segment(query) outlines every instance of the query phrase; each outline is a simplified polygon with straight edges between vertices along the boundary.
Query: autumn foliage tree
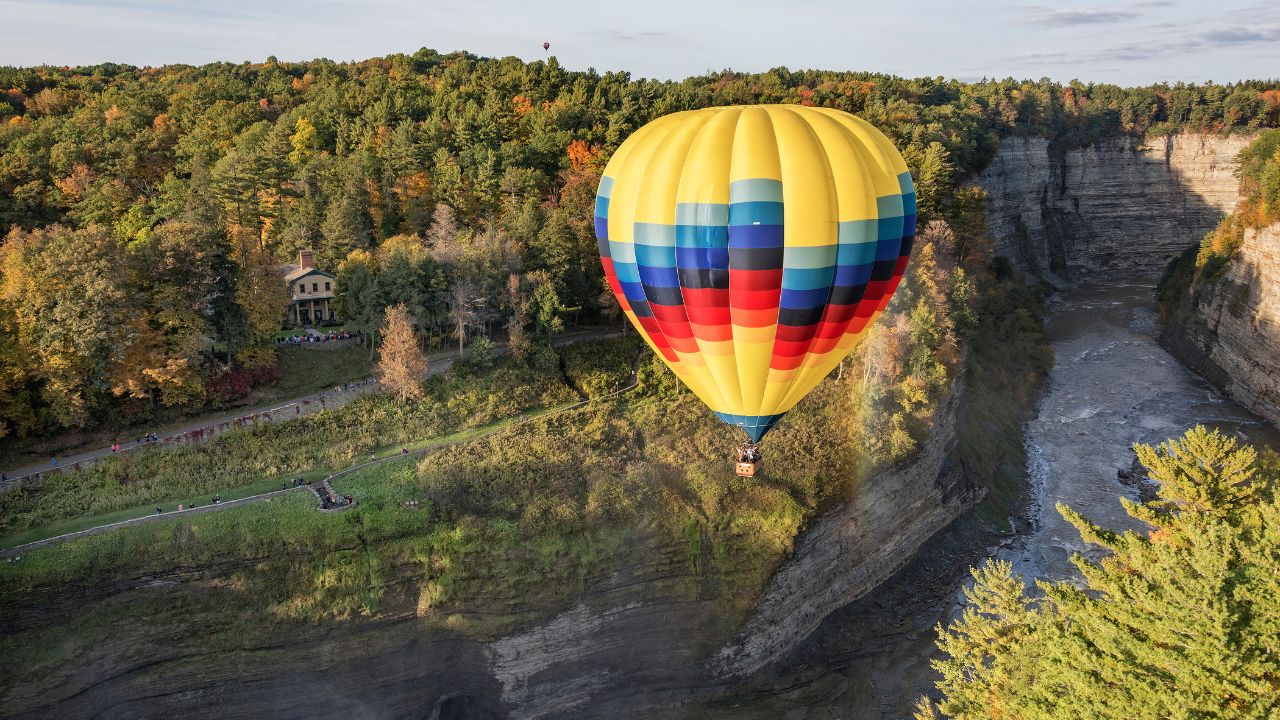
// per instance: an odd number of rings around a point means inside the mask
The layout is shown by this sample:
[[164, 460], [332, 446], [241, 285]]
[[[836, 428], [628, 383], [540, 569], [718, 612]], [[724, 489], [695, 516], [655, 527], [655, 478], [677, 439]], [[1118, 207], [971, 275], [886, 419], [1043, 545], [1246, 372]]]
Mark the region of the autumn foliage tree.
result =
[[382, 333], [383, 340], [377, 370], [380, 383], [384, 390], [396, 396], [403, 402], [421, 399], [423, 395], [422, 382], [428, 370], [428, 361], [420, 346], [414, 330], [411, 316], [404, 303], [386, 308], [384, 327]]

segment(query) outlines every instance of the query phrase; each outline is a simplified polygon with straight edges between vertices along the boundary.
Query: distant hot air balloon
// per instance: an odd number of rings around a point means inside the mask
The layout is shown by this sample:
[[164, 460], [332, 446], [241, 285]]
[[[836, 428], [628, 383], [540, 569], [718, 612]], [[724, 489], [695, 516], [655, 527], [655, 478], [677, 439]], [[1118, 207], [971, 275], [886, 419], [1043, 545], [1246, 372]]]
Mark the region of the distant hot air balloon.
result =
[[677, 376], [725, 422], [742, 427], [753, 444], [839, 364], [890, 299], [903, 275], [915, 231], [916, 207], [913, 183], [904, 161], [889, 139], [866, 121], [838, 110], [790, 105], [716, 107], [677, 113], [654, 120], [633, 133], [611, 156], [596, 197], [595, 228], [606, 278], [628, 319]]
[[548, 51], [550, 46], [550, 42], [544, 42], [542, 45], [544, 51]]

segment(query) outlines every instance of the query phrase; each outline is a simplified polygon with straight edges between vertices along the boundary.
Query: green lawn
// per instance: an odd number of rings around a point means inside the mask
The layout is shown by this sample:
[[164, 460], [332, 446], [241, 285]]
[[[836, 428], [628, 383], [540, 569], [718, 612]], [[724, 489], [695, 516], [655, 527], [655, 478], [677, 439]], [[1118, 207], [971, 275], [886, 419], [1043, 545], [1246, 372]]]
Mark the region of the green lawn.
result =
[[356, 342], [327, 349], [311, 349], [289, 346], [278, 347], [279, 365], [282, 377], [276, 389], [283, 396], [290, 397], [327, 389], [336, 385], [367, 377], [372, 374], [373, 370], [370, 351]]
[[[179, 504], [189, 506], [193, 503], [202, 506], [210, 504], [213, 494], [220, 494], [224, 502], [281, 489], [282, 480], [278, 477], [266, 479], [213, 492], [207, 492], [192, 496], [167, 498], [128, 508], [105, 513], [54, 521], [0, 538], [0, 548], [9, 548], [56, 536], [153, 514], [157, 506], [167, 511], [175, 510]], [[521, 417], [506, 419], [444, 436], [427, 438], [381, 448], [371, 454], [373, 458], [382, 459], [398, 455], [405, 449], [416, 451], [463, 443], [492, 433], [510, 425], [519, 425]], [[522, 415], [525, 421], [568, 407], [572, 402], [557, 407], [538, 409]], [[316, 469], [296, 474], [310, 482], [330, 474], [329, 470]], [[335, 488], [342, 492], [348, 492], [344, 484], [347, 477], [355, 477], [354, 473], [335, 480]], [[371, 458], [362, 456], [357, 459], [364, 462]]]

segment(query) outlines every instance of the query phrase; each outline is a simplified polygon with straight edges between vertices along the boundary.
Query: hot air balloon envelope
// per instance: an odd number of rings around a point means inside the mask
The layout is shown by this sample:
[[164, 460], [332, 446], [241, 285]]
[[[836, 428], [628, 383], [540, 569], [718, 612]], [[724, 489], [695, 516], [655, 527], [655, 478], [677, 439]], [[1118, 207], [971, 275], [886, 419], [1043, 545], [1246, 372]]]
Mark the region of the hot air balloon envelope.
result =
[[550, 44], [549, 42], [544, 42], [542, 45], [544, 51], [549, 50]]
[[707, 108], [664, 116], [640, 128], [619, 147], [607, 165], [596, 197], [595, 230], [606, 278], [628, 319], [677, 376], [724, 421], [741, 427], [756, 441], [839, 364], [890, 300], [904, 272], [915, 231], [916, 206], [913, 185], [905, 163], [889, 139], [864, 120], [837, 110], [787, 105]]

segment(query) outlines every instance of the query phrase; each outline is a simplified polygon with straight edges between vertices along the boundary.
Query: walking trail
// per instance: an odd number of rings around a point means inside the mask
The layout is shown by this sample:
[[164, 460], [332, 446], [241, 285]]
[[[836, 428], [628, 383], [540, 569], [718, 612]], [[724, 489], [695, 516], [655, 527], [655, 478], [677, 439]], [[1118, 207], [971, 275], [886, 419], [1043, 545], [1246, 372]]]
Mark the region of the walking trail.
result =
[[[637, 371], [641, 352], [632, 366], [629, 385], [601, 397], [589, 399], [531, 414], [510, 418], [478, 432], [469, 431], [456, 434], [465, 436], [451, 440], [446, 436], [433, 443], [430, 438], [408, 444], [428, 443], [423, 447], [407, 451], [384, 450], [384, 456], [374, 458], [333, 473], [320, 480], [305, 484], [199, 507], [157, 513], [101, 525], [0, 550], [0, 557], [13, 558], [30, 551], [75, 539], [99, 534], [113, 530], [157, 521], [208, 513], [243, 506], [254, 502], [269, 501], [276, 497], [299, 491], [312, 491], [319, 499], [322, 487], [332, 493], [331, 482], [378, 464], [420, 456], [477, 440], [525, 423], [536, 417], [543, 418], [580, 408], [593, 402], [614, 399], [638, 387]], [[588, 338], [576, 337], [560, 343], [566, 344]]]
[[[154, 442], [132, 439], [123, 442], [121, 451], [113, 452], [110, 446], [96, 448], [58, 457], [56, 466], [50, 460], [4, 471], [8, 479], [0, 483], [0, 493], [28, 481], [38, 482], [44, 474], [82, 468], [105, 457], [129, 452], [158, 443], [169, 445], [204, 441], [236, 427], [264, 422], [279, 422], [342, 406], [377, 389], [375, 378], [365, 378], [336, 388], [312, 393], [253, 408], [205, 416], [168, 429]], [[620, 333], [605, 329], [590, 329], [557, 338], [551, 343], [557, 347], [587, 340], [616, 336]], [[448, 371], [457, 358], [456, 350], [430, 354], [427, 377]], [[504, 345], [494, 351], [503, 356], [511, 351]]]

